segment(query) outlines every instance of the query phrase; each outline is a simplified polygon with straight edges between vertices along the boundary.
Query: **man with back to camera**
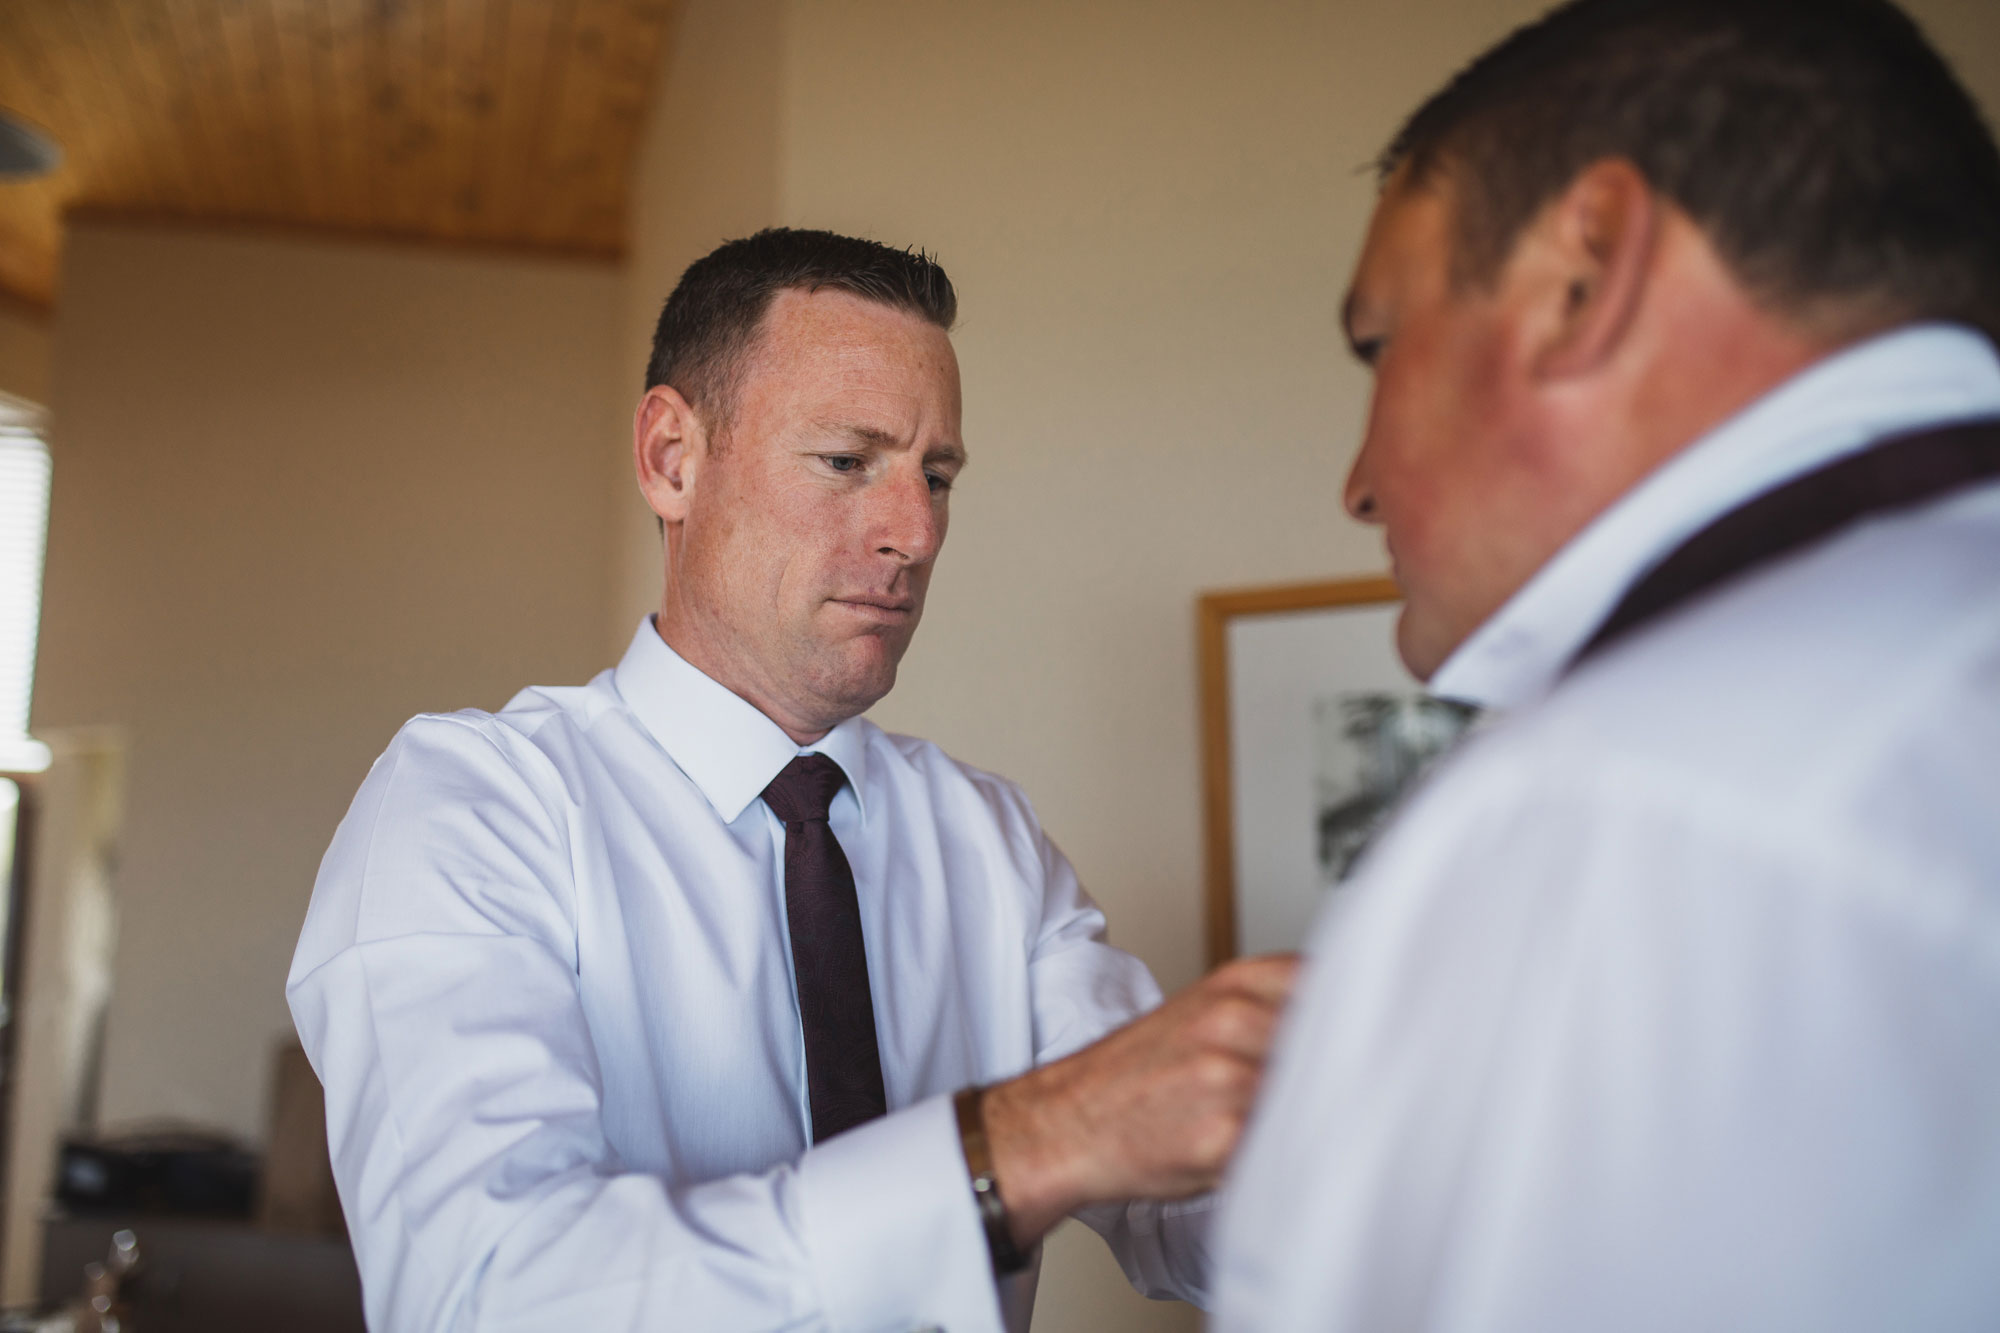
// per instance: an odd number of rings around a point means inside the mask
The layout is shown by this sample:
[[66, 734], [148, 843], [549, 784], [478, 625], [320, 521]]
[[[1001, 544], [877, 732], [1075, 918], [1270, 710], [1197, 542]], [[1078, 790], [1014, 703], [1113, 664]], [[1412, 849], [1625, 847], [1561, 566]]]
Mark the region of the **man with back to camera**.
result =
[[1988, 1330], [2000, 1326], [2000, 368], [2000, 158], [1970, 99], [1907, 18], [1883, 0], [1578, 0], [1488, 52], [1414, 115], [1384, 157], [1384, 188], [1345, 310], [1349, 338], [1376, 375], [1371, 418], [1345, 496], [1355, 517], [1382, 524], [1407, 601], [1397, 632], [1403, 657], [1438, 693], [1503, 710], [1412, 802], [1322, 918], [1220, 1213], [1217, 1327], [1226, 1330]]
[[618, 667], [582, 687], [526, 690], [502, 711], [416, 718], [374, 766], [324, 860], [287, 989], [300, 1034], [326, 1089], [334, 1168], [375, 1330], [1025, 1328], [1033, 1297], [1032, 1247], [1067, 1213], [1104, 1232], [1135, 1285], [1148, 1294], [1204, 1300], [1206, 1199], [1164, 1205], [1211, 1188], [1240, 1128], [1293, 963], [1277, 957], [1224, 968], [1162, 1006], [1143, 964], [1104, 943], [1102, 917], [1016, 787], [859, 717], [888, 690], [918, 621], [964, 451], [950, 281], [929, 258], [823, 232], [774, 230], [725, 245], [688, 269], [663, 311], [634, 428], [637, 477], [665, 532], [666, 589]]

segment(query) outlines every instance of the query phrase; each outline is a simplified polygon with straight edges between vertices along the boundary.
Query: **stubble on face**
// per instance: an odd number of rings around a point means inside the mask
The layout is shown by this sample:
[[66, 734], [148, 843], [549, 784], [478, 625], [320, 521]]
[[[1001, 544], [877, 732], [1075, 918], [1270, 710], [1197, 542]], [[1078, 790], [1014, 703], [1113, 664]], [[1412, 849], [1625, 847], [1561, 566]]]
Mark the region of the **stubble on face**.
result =
[[685, 658], [758, 707], [803, 743], [871, 706], [889, 691], [918, 623], [947, 524], [949, 487], [963, 463], [957, 366], [946, 333], [918, 317], [843, 293], [791, 291], [776, 298], [744, 367], [727, 434], [703, 459], [693, 504], [675, 543], [660, 631]]

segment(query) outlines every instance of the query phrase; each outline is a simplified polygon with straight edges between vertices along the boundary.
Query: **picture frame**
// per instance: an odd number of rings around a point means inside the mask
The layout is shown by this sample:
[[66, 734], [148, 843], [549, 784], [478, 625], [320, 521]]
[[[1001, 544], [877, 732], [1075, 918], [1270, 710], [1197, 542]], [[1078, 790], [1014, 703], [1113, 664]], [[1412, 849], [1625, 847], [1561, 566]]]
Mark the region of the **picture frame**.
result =
[[1456, 739], [1470, 712], [1429, 698], [1397, 657], [1393, 635], [1402, 595], [1391, 577], [1375, 576], [1209, 592], [1197, 600], [1208, 961], [1211, 967], [1239, 954], [1301, 948], [1319, 907], [1413, 778]]

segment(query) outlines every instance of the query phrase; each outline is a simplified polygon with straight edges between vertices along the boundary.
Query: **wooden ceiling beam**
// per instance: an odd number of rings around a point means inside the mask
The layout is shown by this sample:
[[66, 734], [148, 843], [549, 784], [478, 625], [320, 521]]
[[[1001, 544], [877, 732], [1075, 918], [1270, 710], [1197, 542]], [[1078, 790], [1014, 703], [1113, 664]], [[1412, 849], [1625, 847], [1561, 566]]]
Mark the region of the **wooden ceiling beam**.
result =
[[51, 130], [65, 150], [64, 166], [47, 178], [0, 185], [0, 289], [44, 308], [55, 295], [62, 219], [66, 213], [299, 229], [597, 255], [616, 254], [624, 246], [632, 162], [668, 36], [673, 0], [0, 0], [0, 104]]

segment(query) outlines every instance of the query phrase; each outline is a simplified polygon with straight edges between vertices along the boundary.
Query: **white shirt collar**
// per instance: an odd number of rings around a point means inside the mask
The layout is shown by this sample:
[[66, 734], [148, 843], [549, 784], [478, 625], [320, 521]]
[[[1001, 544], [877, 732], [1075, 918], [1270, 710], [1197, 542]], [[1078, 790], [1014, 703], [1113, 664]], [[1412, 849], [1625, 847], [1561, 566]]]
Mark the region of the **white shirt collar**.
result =
[[1959, 325], [1914, 325], [1868, 340], [1811, 366], [1666, 462], [1613, 504], [1567, 544], [1461, 645], [1429, 682], [1434, 694], [1487, 707], [1519, 707], [1546, 694], [1628, 588], [1696, 531], [1750, 498], [1879, 440], [1955, 421], [2000, 414], [2000, 358], [1985, 337]]
[[845, 720], [810, 747], [801, 747], [759, 709], [681, 658], [660, 636], [650, 615], [641, 620], [629, 649], [614, 672], [614, 685], [622, 699], [674, 762], [700, 790], [725, 823], [733, 823], [792, 759], [806, 753], [822, 753], [840, 765], [865, 823], [866, 723], [858, 717]]

